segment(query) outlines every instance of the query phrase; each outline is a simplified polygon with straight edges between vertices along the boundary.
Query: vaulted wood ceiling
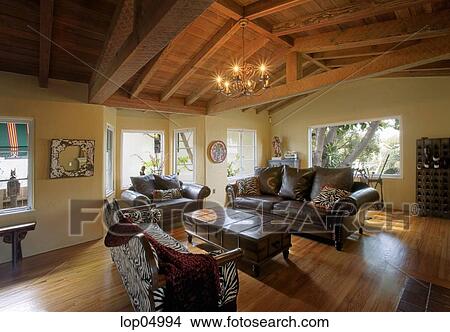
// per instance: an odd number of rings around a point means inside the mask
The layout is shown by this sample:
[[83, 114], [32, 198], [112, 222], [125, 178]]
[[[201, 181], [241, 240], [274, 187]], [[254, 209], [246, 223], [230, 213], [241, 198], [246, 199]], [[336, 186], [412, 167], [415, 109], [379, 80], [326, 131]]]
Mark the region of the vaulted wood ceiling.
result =
[[[310, 93], [326, 88], [341, 81], [381, 76], [387, 77], [450, 76], [450, 1], [446, 0], [233, 0], [14, 0], [0, 0], [0, 70], [38, 76], [40, 86], [46, 87], [50, 78], [89, 83], [89, 102], [113, 106], [144, 109], [173, 113], [202, 114], [256, 107], [258, 112], [275, 112]], [[251, 22], [246, 32], [246, 47], [245, 58], [254, 62], [267, 61], [272, 75], [272, 87], [261, 96], [228, 100], [215, 94], [213, 77], [218, 72], [230, 67], [230, 61], [242, 59], [241, 36], [239, 21], [244, 16]]]

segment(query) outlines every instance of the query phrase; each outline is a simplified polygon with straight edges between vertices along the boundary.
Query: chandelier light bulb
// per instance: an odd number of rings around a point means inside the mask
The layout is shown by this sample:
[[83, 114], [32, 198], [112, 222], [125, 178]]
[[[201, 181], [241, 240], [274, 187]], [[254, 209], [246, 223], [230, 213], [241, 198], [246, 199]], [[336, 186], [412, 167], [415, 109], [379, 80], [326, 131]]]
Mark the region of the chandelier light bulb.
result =
[[216, 89], [217, 93], [223, 94], [228, 97], [235, 98], [242, 96], [248, 96], [260, 94], [266, 89], [270, 87], [270, 76], [269, 69], [266, 63], [255, 64], [247, 61], [245, 54], [245, 29], [248, 24], [248, 20], [243, 18], [240, 22], [242, 30], [242, 60], [231, 62], [228, 72], [230, 74], [218, 75], [215, 78], [217, 88]]

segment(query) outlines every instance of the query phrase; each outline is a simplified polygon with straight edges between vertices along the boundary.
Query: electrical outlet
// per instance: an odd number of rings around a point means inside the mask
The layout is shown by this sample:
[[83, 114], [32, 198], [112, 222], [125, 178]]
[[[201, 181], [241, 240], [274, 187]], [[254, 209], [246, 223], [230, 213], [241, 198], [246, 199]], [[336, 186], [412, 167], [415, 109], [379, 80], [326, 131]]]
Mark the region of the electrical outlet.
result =
[[212, 190], [212, 194], [215, 194], [216, 193], [216, 189], [214, 187]]

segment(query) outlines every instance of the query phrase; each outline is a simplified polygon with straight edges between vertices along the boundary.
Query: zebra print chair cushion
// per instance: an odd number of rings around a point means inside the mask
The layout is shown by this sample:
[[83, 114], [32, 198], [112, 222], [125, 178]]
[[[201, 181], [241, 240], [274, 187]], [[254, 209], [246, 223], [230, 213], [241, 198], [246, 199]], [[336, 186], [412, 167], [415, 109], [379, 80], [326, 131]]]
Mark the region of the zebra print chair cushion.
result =
[[152, 206], [144, 206], [142, 207], [136, 207], [125, 209], [121, 211], [123, 216], [131, 222], [140, 224], [141, 223], [158, 223], [161, 218], [161, 210], [157, 209]]
[[[153, 261], [159, 269], [158, 257], [156, 251], [143, 236], [139, 235], [134, 237], [125, 245], [111, 248], [111, 252], [112, 258], [120, 274], [135, 311], [143, 312], [156, 311], [163, 311], [164, 307], [165, 289], [164, 287], [153, 289], [151, 265]], [[236, 300], [239, 287], [236, 265], [233, 261], [219, 267], [221, 290], [219, 307]], [[156, 223], [140, 224], [145, 227], [146, 232], [150, 234], [159, 242], [164, 245], [180, 252], [187, 253], [189, 252], [187, 248], [160, 228]], [[217, 255], [222, 252], [211, 252], [211, 255]]]

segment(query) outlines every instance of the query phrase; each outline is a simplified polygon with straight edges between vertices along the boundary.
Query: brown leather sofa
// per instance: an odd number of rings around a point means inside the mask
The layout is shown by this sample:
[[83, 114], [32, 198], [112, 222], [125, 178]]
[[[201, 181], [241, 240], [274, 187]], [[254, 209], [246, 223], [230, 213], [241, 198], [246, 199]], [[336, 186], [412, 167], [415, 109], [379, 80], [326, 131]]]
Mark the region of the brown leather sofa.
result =
[[[164, 231], [169, 232], [182, 225], [183, 212], [191, 212], [203, 208], [204, 199], [208, 197], [211, 192], [209, 187], [197, 184], [180, 183], [181, 187], [182, 198], [157, 201], [152, 198], [151, 194], [146, 195], [137, 191], [134, 186], [123, 192], [121, 196], [122, 202], [131, 207], [153, 204], [156, 208], [161, 210], [162, 214], [162, 217], [159, 225]], [[150, 176], [149, 181], [155, 181]], [[153, 187], [157, 187], [154, 184]]]
[[[367, 211], [373, 204], [379, 200], [379, 195], [377, 191], [366, 184], [359, 182], [354, 182], [351, 186], [351, 195], [336, 202], [331, 210], [317, 209], [310, 199], [302, 201], [284, 198], [277, 194], [263, 194], [256, 196], [238, 196], [238, 189], [236, 184], [230, 184], [226, 188], [228, 203], [232, 208], [257, 210], [262, 213], [266, 212], [279, 215], [284, 218], [290, 225], [291, 232], [309, 237], [325, 239], [328, 242], [333, 242], [337, 250], [341, 251], [343, 247], [344, 241], [349, 235], [357, 231], [363, 233], [365, 215]], [[319, 172], [314, 174], [315, 177], [320, 176]], [[274, 182], [273, 176], [270, 181]]]

